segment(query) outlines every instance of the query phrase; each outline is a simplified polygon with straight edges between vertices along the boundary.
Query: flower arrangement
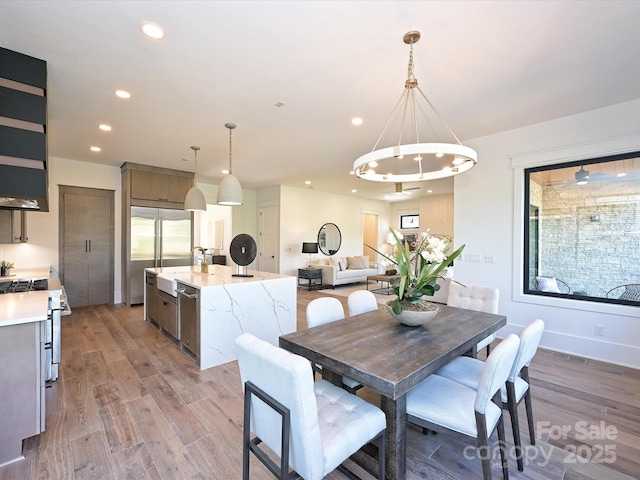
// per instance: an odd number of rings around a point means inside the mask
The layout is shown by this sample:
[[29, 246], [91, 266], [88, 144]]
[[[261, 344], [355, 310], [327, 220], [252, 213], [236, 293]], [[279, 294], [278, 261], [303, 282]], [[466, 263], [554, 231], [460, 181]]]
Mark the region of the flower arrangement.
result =
[[0, 268], [0, 276], [7, 276], [10, 269], [14, 267], [14, 263], [3, 260], [2, 260]]
[[436, 283], [437, 278], [443, 278], [441, 274], [462, 252], [466, 245], [463, 245], [451, 253], [452, 237], [435, 236], [423, 231], [416, 240], [415, 248], [411, 249], [409, 243], [401, 240], [401, 234], [391, 229], [391, 234], [395, 240], [396, 248], [395, 253], [388, 255], [370, 247], [384, 258], [385, 263], [395, 265], [399, 276], [390, 280], [390, 285], [397, 297], [389, 303], [394, 313], [398, 314], [403, 310], [420, 310], [424, 308], [421, 303], [422, 296], [432, 296], [440, 287]]

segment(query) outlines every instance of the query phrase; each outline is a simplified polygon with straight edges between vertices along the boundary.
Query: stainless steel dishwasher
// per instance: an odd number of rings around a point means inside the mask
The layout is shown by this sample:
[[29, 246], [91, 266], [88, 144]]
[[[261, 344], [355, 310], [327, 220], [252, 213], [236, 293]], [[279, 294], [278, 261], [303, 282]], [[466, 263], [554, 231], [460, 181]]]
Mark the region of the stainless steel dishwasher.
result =
[[181, 347], [188, 350], [198, 358], [200, 353], [200, 293], [199, 289], [183, 284], [178, 282], [176, 290], [178, 298], [178, 306], [181, 337], [180, 340]]

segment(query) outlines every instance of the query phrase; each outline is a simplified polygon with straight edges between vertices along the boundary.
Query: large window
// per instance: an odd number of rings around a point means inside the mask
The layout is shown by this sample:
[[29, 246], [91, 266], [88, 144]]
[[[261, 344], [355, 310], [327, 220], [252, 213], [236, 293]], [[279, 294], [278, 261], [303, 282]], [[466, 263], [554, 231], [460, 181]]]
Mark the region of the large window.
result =
[[525, 169], [525, 208], [524, 283], [525, 293], [594, 301], [640, 305], [640, 151], [632, 153], [540, 167]]

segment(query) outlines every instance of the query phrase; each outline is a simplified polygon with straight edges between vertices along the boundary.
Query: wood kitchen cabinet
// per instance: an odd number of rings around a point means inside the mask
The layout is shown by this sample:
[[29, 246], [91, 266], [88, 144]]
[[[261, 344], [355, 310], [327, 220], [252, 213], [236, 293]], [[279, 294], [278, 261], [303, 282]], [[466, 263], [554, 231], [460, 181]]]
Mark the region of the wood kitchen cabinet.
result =
[[178, 321], [176, 298], [162, 291], [158, 291], [157, 305], [158, 309], [157, 316], [157, 322], [159, 326], [177, 340], [180, 340]]
[[71, 307], [113, 303], [114, 249], [114, 192], [106, 190], [60, 186], [60, 227], [61, 277], [67, 293], [69, 303]]
[[123, 197], [133, 206], [184, 209], [184, 200], [188, 191], [193, 186], [194, 174], [192, 173], [126, 162], [121, 167], [123, 182]]
[[158, 323], [158, 299], [157, 276], [150, 272], [146, 272], [145, 283], [145, 299], [146, 317], [147, 321], [152, 320]]
[[37, 321], [29, 323], [0, 327], [0, 383], [2, 390], [0, 397], [0, 464], [18, 459], [22, 454], [22, 440], [41, 433], [45, 428], [45, 388], [44, 321]]
[[0, 210], [0, 243], [23, 243], [28, 240], [26, 232], [26, 211], [10, 210]]

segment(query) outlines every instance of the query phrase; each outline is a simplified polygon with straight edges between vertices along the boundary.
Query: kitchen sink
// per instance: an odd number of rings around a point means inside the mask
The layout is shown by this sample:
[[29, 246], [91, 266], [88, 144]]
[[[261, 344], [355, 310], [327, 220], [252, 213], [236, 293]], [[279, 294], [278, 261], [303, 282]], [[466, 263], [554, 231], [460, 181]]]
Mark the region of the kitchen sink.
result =
[[157, 288], [162, 291], [174, 297], [176, 297], [177, 282], [174, 276], [166, 276], [162, 274], [157, 274]]

